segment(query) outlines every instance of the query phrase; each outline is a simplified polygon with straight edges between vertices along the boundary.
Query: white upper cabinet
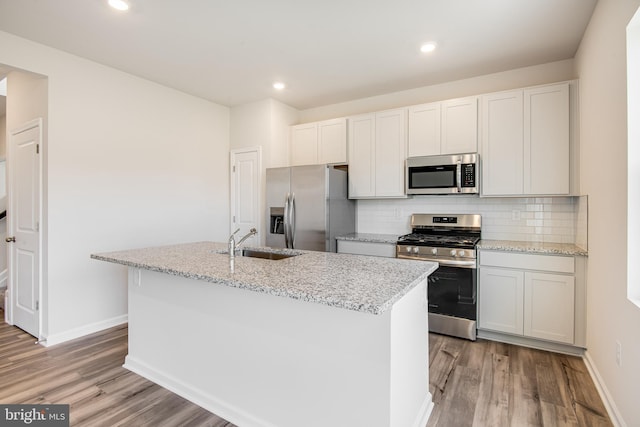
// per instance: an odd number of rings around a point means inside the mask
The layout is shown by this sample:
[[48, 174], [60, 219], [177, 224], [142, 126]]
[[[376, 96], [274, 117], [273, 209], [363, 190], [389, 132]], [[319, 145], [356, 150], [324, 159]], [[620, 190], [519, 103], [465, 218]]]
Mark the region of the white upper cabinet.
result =
[[375, 114], [371, 113], [348, 118], [348, 142], [349, 174], [348, 185], [350, 198], [360, 198], [375, 197]]
[[432, 103], [413, 106], [408, 108], [408, 157], [435, 155], [441, 154], [441, 102]]
[[318, 123], [318, 164], [337, 163], [347, 163], [347, 137], [346, 118], [340, 118], [331, 120], [323, 121]]
[[558, 195], [569, 195], [571, 191], [570, 182], [571, 159], [569, 82], [551, 85], [485, 95], [481, 99], [482, 141], [481, 159], [482, 163], [482, 196]]
[[397, 109], [376, 113], [375, 142], [375, 188], [377, 197], [405, 197], [405, 183], [406, 137], [407, 118], [405, 109]]
[[311, 123], [307, 124], [297, 125], [291, 127], [291, 166], [315, 164], [317, 162], [318, 138], [318, 130], [317, 123]]
[[445, 101], [442, 104], [442, 130], [441, 153], [446, 154], [475, 153], [477, 151], [478, 131], [478, 97], [470, 97]]
[[408, 109], [408, 157], [446, 154], [477, 153], [478, 129], [478, 97], [469, 97], [413, 106]]
[[346, 119], [344, 118], [329, 120], [293, 126], [291, 128], [291, 166], [316, 164], [337, 163], [347, 163], [347, 152]]
[[525, 154], [524, 173], [524, 193], [535, 195], [558, 194], [566, 195], [570, 193], [570, 132], [569, 109], [569, 84], [559, 84], [538, 88], [524, 89], [524, 150]]
[[522, 90], [487, 95], [482, 97], [482, 109], [483, 121], [482, 132], [483, 148], [481, 156], [482, 168], [482, 187], [484, 195], [521, 195], [523, 191], [523, 159], [524, 147], [522, 142], [523, 138], [523, 94]]
[[404, 174], [406, 154], [406, 109], [397, 109], [351, 117], [348, 119], [349, 183], [349, 198], [380, 198], [405, 197], [404, 186]]

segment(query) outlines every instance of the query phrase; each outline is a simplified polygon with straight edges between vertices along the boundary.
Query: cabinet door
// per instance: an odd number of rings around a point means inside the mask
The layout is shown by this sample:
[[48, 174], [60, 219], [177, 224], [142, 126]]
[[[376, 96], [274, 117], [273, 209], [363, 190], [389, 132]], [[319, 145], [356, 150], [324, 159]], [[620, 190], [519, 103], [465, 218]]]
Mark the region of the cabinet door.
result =
[[568, 83], [542, 87], [524, 90], [524, 148], [525, 152], [524, 175], [524, 193], [532, 195], [568, 195], [570, 190], [569, 88]]
[[469, 98], [455, 99], [442, 102], [442, 129], [441, 154], [472, 153], [477, 152], [478, 127], [478, 97], [471, 97]]
[[526, 272], [525, 276], [524, 317], [524, 334], [527, 336], [570, 344], [574, 343], [574, 296], [575, 280], [573, 276], [569, 276], [545, 273]]
[[291, 131], [291, 154], [290, 158], [292, 166], [316, 164], [318, 163], [318, 132], [317, 123], [309, 123], [300, 125], [292, 126]]
[[348, 151], [349, 173], [348, 185], [349, 187], [349, 198], [371, 197], [375, 196], [375, 184], [374, 180], [375, 168], [375, 149], [374, 145], [375, 131], [375, 114], [366, 114], [348, 118], [348, 125], [349, 129], [348, 136]]
[[346, 118], [323, 121], [318, 123], [318, 164], [335, 163], [347, 163], [347, 145]]
[[437, 155], [441, 154], [441, 103], [437, 102], [409, 107], [408, 112], [408, 157], [418, 156]]
[[500, 195], [519, 195], [523, 193], [523, 94], [521, 90], [486, 95], [481, 98], [482, 106], [482, 152], [480, 158], [482, 165], [482, 194], [487, 196]]
[[406, 153], [406, 109], [397, 109], [376, 113], [375, 134], [375, 193], [377, 197], [402, 197], [405, 193], [405, 181], [404, 176]]
[[481, 267], [478, 288], [478, 328], [520, 335], [523, 335], [523, 310], [524, 288], [524, 272], [516, 270]]

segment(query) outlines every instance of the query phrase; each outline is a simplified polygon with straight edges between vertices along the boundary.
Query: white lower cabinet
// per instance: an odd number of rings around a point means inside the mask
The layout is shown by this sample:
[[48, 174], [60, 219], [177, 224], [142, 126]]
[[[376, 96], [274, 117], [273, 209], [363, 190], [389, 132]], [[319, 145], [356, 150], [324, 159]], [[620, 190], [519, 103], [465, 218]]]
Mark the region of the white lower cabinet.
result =
[[478, 312], [479, 328], [514, 334], [523, 335], [524, 305], [524, 273], [521, 271], [498, 268], [481, 268], [478, 290]]
[[571, 276], [545, 273], [526, 272], [524, 282], [524, 335], [536, 338], [572, 344], [574, 340], [574, 306], [575, 278]]
[[[584, 307], [580, 302], [584, 295], [582, 287], [576, 289], [575, 256], [536, 255], [480, 251], [480, 265], [478, 289], [478, 329], [492, 331], [572, 345], [580, 344], [582, 339], [576, 340], [576, 319], [582, 320], [583, 316], [576, 312], [576, 306]], [[579, 330], [584, 330], [581, 324]]]

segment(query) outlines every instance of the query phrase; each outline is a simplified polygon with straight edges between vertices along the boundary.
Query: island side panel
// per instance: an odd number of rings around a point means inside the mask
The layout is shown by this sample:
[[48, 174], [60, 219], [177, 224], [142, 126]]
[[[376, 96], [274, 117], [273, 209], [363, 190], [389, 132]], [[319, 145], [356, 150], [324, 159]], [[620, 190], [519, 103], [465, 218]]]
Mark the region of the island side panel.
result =
[[391, 419], [390, 426], [405, 426], [424, 427], [433, 409], [432, 395], [429, 391], [429, 368], [428, 361], [429, 349], [428, 326], [427, 279], [425, 278], [421, 284], [415, 287], [392, 307], [391, 317]]
[[[414, 314], [401, 314], [408, 309], [399, 303], [406, 300], [424, 300], [424, 290], [409, 293], [390, 310], [378, 316], [280, 297], [134, 268], [130, 270], [129, 299], [129, 352], [124, 366], [241, 426], [384, 426], [407, 425], [394, 420], [420, 418], [420, 413], [398, 416], [397, 410], [420, 408], [428, 399], [428, 347], [422, 342], [409, 347], [403, 331]], [[398, 366], [420, 360], [420, 367], [415, 366], [420, 383], [426, 381], [425, 387], [403, 386], [407, 374]], [[392, 401], [391, 392], [401, 390], [402, 403]], [[416, 350], [425, 353], [419, 356], [404, 357]], [[420, 310], [421, 304], [412, 303], [413, 310]], [[392, 345], [408, 348], [391, 351]]]

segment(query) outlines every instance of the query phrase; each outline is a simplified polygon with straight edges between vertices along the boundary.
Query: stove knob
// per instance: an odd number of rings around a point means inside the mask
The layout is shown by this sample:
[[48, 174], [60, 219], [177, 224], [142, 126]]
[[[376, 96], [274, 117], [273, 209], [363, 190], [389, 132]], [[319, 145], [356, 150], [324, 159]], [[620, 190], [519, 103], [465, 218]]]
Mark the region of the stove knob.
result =
[[465, 251], [463, 250], [459, 250], [458, 252], [458, 256], [460, 257], [464, 257], [465, 255]]
[[433, 255], [437, 255], [437, 248], [432, 248], [431, 250], [431, 254]]
[[414, 247], [413, 250], [414, 253], [417, 254], [419, 253], [419, 247]]
[[457, 256], [457, 251], [454, 249], [453, 248], [450, 252], [451, 256], [453, 257]]
[[406, 252], [409, 253], [412, 251], [412, 247], [410, 246], [406, 246]]

